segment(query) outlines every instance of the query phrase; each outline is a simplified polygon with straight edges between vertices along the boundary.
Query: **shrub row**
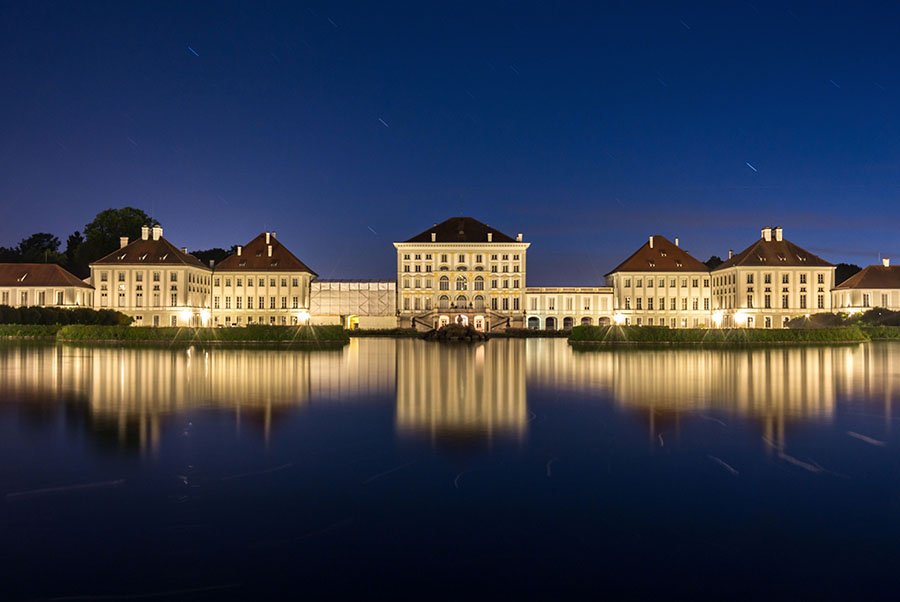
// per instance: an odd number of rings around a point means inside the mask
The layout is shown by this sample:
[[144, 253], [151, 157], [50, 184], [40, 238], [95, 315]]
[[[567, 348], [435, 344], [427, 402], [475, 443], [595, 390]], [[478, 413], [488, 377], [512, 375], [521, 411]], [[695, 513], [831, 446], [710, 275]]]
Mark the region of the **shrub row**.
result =
[[872, 340], [900, 340], [900, 326], [863, 326], [862, 329]]
[[20, 324], [0, 324], [0, 338], [54, 339], [61, 326], [55, 325], [29, 324], [24, 325]]
[[830, 328], [810, 329], [670, 329], [665, 327], [605, 326], [575, 326], [568, 341], [573, 344], [599, 344], [622, 343], [659, 344], [681, 343], [692, 344], [732, 344], [736, 345], [753, 344], [777, 344], [829, 342], [836, 343], [863, 342], [869, 340], [869, 336], [857, 325]]
[[30, 325], [43, 324], [57, 324], [61, 325], [74, 324], [109, 325], [127, 325], [131, 323], [131, 318], [119, 312], [112, 310], [96, 310], [88, 308], [26, 307], [13, 307], [5, 305], [0, 305], [0, 324]]
[[61, 328], [57, 336], [58, 341], [73, 342], [101, 342], [120, 341], [124, 342], [197, 343], [267, 343], [290, 344], [322, 344], [345, 343], [350, 341], [346, 331], [340, 326], [250, 326], [238, 328], [211, 329], [207, 328], [148, 327], [69, 325]]
[[392, 328], [390, 329], [357, 329], [348, 331], [349, 337], [380, 337], [403, 338], [415, 338], [423, 335], [414, 328]]

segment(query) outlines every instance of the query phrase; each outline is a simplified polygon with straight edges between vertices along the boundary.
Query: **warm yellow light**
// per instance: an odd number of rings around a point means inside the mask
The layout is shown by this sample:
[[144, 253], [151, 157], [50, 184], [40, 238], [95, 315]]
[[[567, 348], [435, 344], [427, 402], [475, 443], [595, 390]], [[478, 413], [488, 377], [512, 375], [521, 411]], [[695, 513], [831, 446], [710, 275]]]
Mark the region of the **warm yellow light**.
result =
[[748, 316], [746, 312], [738, 310], [734, 315], [735, 326], [741, 327], [742, 326], [747, 326]]
[[186, 323], [189, 323], [192, 317], [192, 313], [191, 310], [186, 308], [187, 309], [183, 309], [180, 313], [181, 320]]
[[713, 313], [712, 318], [713, 322], [716, 327], [720, 327], [723, 321], [723, 311], [718, 310]]
[[310, 316], [309, 312], [306, 310], [299, 310], [297, 313], [297, 319], [299, 323], [304, 324], [308, 323]]
[[207, 326], [211, 316], [211, 312], [207, 309], [202, 309], [200, 312], [200, 316], [201, 322], [203, 326]]
[[620, 325], [624, 324], [626, 320], [625, 316], [620, 313], [615, 313], [613, 316], [613, 321], [616, 325]]

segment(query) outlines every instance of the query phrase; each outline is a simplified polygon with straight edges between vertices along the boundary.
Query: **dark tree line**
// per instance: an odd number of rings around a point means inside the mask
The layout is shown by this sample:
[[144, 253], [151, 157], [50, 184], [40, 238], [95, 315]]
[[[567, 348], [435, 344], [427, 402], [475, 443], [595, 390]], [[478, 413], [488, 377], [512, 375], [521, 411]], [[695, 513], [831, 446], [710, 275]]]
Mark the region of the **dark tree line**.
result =
[[64, 250], [60, 238], [50, 233], [42, 232], [33, 234], [21, 240], [15, 247], [0, 247], [0, 262], [45, 263], [55, 263], [61, 265], [77, 276], [83, 278], [89, 275], [89, 264], [105, 256], [119, 247], [119, 237], [126, 236], [133, 240], [140, 236], [141, 226], [154, 224], [152, 220], [144, 211], [131, 207], [116, 209], [107, 209], [97, 214], [92, 221], [85, 225], [82, 231], [75, 231], [67, 237]]

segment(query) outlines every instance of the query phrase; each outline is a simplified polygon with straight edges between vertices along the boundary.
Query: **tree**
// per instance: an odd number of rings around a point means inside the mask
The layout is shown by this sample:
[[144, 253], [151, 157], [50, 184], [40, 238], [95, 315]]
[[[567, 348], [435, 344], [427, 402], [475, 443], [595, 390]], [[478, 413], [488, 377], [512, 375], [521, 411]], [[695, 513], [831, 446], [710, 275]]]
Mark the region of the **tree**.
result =
[[88, 267], [91, 263], [109, 254], [119, 247], [119, 238], [125, 236], [132, 240], [139, 238], [141, 233], [141, 227], [145, 225], [151, 225], [151, 219], [144, 211], [131, 207], [126, 207], [119, 209], [107, 209], [97, 214], [91, 222], [85, 225], [83, 232], [84, 242], [78, 245], [72, 267], [78, 275], [87, 275]]
[[8, 263], [9, 262], [21, 262], [21, 255], [20, 255], [17, 247], [0, 247], [0, 262]]
[[212, 260], [216, 263], [218, 263], [228, 256], [236, 251], [236, 247], [234, 245], [229, 251], [222, 248], [212, 248], [205, 250], [192, 251], [191, 254], [198, 258], [204, 265], [209, 265], [209, 261]]
[[59, 252], [60, 240], [52, 234], [48, 233], [36, 233], [20, 241], [17, 250], [20, 257], [20, 261], [30, 263], [54, 263], [59, 261], [61, 257]]
[[859, 265], [844, 263], [840, 263], [836, 265], [835, 278], [835, 283], [836, 285], [841, 283], [863, 269]]
[[65, 254], [67, 267], [68, 265], [70, 269], [75, 267], [76, 259], [76, 255], [79, 248], [84, 242], [84, 238], [79, 231], [75, 231], [67, 238]]
[[711, 271], [721, 265], [723, 261], [719, 256], [713, 255], [704, 263]]

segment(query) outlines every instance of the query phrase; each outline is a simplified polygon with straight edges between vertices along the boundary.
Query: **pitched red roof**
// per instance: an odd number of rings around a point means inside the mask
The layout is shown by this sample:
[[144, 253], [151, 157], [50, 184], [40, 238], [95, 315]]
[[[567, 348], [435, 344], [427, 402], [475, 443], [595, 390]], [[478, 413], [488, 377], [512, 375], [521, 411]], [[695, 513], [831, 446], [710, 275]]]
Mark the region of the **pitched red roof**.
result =
[[92, 263], [91, 265], [185, 265], [210, 269], [196, 257], [177, 248], [164, 238], [161, 237], [157, 240], [149, 239], [138, 239], [123, 247]]
[[[655, 273], [672, 272], [708, 272], [709, 268], [703, 263], [661, 235], [655, 235], [648, 238], [647, 242], [634, 253], [606, 275], [607, 276], [619, 272], [651, 272]], [[651, 247], [651, 238], [653, 242]]]
[[[316, 276], [317, 274], [312, 270], [274, 237], [270, 235], [268, 244], [266, 240], [266, 233], [263, 232], [241, 248], [241, 255], [231, 254], [215, 266], [215, 271], [270, 271], [293, 272], [306, 272]], [[268, 251], [270, 245], [272, 249], [271, 256]]]
[[847, 279], [836, 287], [838, 289], [900, 289], [900, 266], [896, 266], [870, 265]]
[[[478, 243], [487, 243], [488, 233], [492, 233], [492, 243], [506, 243], [517, 242], [515, 239], [471, 217], [452, 217], [428, 229], [405, 241], [409, 243], [449, 243], [453, 242]], [[432, 232], [436, 235], [432, 242]]]
[[767, 240], [760, 238], [743, 251], [716, 267], [715, 271], [737, 266], [744, 266], [757, 267], [766, 266], [774, 268], [781, 267], [832, 267], [834, 265], [785, 239], [780, 240]]
[[60, 266], [55, 264], [15, 263], [1, 263], [0, 268], [0, 287], [39, 287], [43, 286], [52, 287], [68, 287], [93, 288]]

